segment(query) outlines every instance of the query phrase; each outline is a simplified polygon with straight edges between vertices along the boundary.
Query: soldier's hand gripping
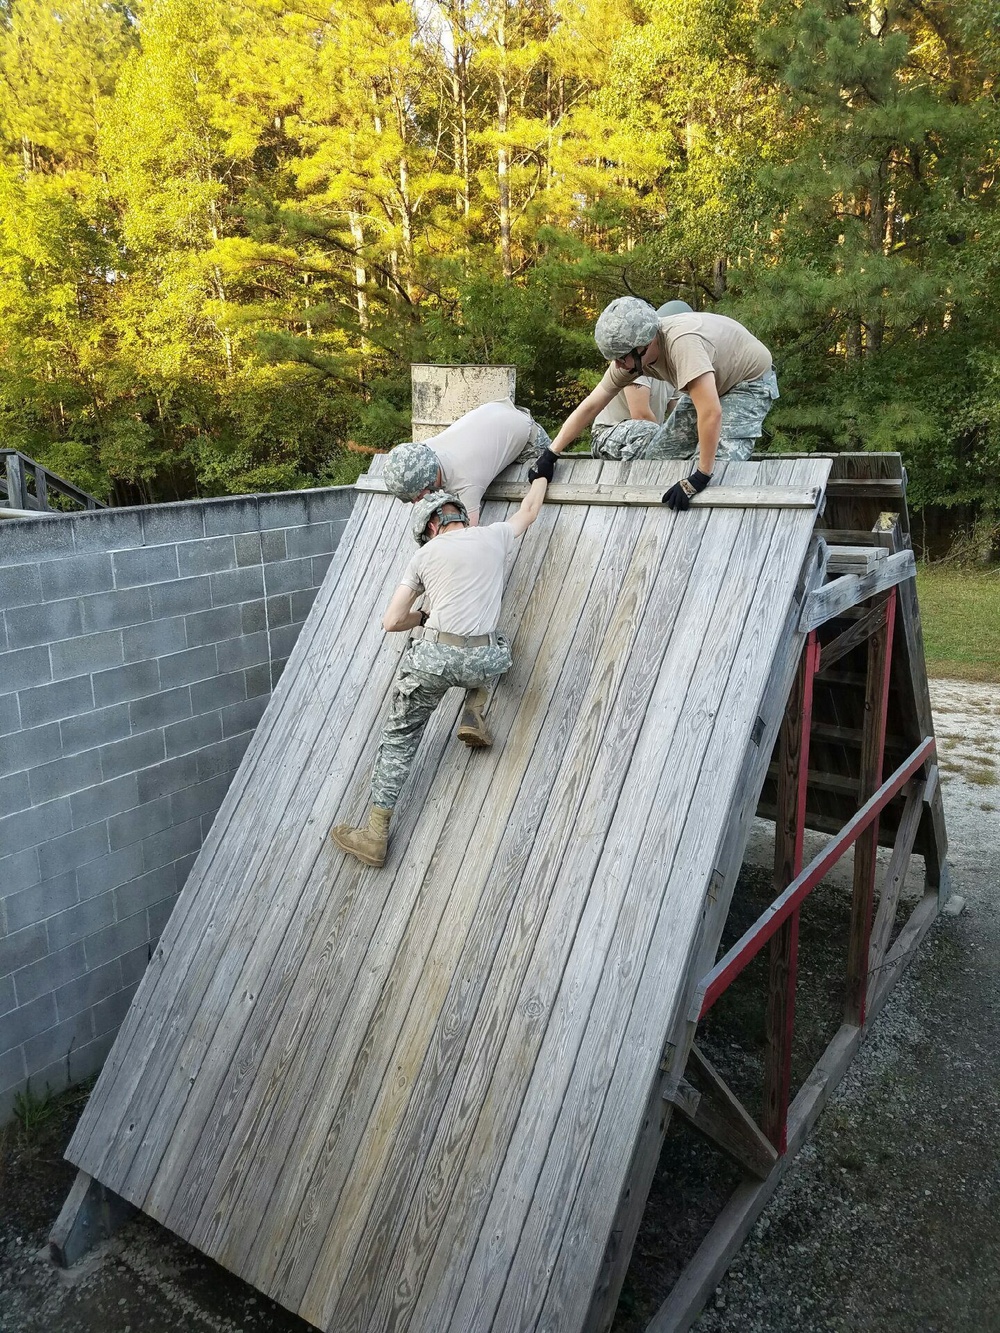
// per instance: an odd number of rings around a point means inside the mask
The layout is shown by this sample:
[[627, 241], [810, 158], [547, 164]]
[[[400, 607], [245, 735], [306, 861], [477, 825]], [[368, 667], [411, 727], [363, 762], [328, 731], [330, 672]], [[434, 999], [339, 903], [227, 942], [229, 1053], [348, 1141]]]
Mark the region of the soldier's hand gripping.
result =
[[705, 474], [696, 468], [688, 477], [680, 480], [665, 492], [662, 497], [662, 502], [674, 510], [687, 510], [693, 497], [703, 491], [708, 486], [712, 474]]
[[537, 458], [534, 465], [528, 470], [527, 477], [530, 483], [540, 478], [544, 478], [548, 482], [552, 482], [555, 465], [559, 456], [550, 449], [546, 447]]

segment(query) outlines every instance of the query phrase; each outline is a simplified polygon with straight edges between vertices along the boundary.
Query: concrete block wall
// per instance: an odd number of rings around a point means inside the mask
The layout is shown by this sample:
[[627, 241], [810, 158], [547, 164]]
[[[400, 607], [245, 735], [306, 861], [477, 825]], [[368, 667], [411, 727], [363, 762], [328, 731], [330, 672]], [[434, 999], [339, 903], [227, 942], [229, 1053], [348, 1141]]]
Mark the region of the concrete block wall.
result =
[[81, 1081], [100, 1069], [153, 949], [322, 581], [353, 502], [351, 487], [0, 521], [0, 1124], [10, 1116], [16, 1094], [27, 1086], [37, 1095]]

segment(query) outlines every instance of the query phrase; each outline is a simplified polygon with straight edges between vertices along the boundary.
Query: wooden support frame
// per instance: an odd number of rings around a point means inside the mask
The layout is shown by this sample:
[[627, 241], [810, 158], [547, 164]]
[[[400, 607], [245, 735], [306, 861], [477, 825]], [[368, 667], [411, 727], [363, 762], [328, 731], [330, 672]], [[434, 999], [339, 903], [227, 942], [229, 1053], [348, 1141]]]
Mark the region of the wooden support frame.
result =
[[68, 1269], [96, 1244], [114, 1234], [137, 1212], [136, 1207], [101, 1184], [85, 1172], [78, 1171], [76, 1179], [49, 1236], [48, 1242], [50, 1256], [55, 1266]]

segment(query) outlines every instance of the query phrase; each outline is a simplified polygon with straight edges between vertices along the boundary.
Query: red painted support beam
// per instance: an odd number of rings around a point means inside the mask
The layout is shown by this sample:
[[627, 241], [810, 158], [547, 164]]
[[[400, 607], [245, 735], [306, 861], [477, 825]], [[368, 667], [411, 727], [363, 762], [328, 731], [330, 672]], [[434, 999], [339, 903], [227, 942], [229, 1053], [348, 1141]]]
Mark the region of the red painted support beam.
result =
[[846, 851], [879, 815], [884, 807], [936, 751], [934, 737], [927, 737], [815, 858], [748, 930], [705, 977], [696, 990], [691, 1016], [696, 1022], [706, 1014], [732, 981], [752, 960]]

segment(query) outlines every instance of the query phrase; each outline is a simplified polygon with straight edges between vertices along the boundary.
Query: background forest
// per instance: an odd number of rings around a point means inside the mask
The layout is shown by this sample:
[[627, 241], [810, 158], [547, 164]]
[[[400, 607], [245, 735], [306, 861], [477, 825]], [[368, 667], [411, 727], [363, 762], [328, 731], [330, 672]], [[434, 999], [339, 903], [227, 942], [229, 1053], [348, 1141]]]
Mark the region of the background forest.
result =
[[1000, 21], [995, 0], [526, 0], [64, 0], [0, 0], [0, 438], [106, 500], [123, 503], [351, 481], [365, 461], [355, 448], [387, 447], [408, 436], [410, 361], [497, 361], [517, 364], [520, 401], [553, 426], [601, 374], [591, 329], [597, 312], [613, 296], [632, 291], [657, 304], [674, 296], [737, 316], [774, 349], [783, 396], [768, 420], [765, 444], [784, 449], [903, 449], [913, 502], [995, 518], [1000, 502], [1000, 232], [995, 178], [1000, 150]]

